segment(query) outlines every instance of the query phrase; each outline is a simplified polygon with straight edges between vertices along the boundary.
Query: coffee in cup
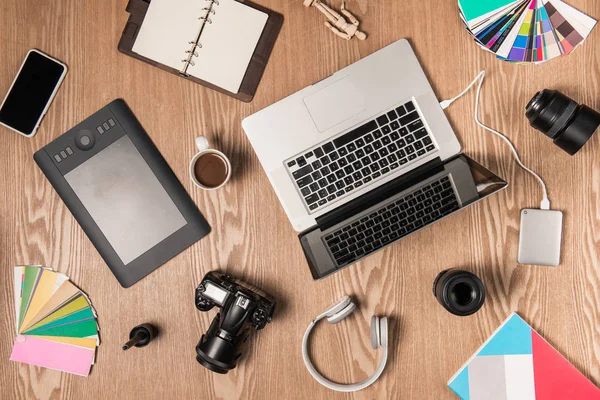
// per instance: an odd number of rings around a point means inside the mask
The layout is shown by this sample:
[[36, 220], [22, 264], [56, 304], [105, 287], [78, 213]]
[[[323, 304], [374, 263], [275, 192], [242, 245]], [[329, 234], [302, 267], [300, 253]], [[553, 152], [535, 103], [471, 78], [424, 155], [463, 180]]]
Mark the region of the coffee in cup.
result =
[[231, 175], [231, 164], [227, 157], [220, 151], [210, 148], [207, 139], [203, 136], [196, 138], [196, 142], [199, 152], [193, 158], [190, 163], [190, 176], [193, 182], [200, 188], [208, 190], [213, 190], [221, 187], [227, 183]]

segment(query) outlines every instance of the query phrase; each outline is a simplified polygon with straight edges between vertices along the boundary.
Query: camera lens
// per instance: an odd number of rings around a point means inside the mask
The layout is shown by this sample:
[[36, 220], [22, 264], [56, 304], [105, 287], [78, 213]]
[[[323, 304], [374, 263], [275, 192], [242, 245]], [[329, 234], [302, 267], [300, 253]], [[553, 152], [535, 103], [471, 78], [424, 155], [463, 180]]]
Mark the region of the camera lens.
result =
[[204, 334], [200, 341], [196, 347], [196, 358], [199, 363], [210, 370], [217, 373], [225, 374], [236, 366], [236, 351], [232, 343], [228, 342], [217, 336], [208, 337]]
[[571, 155], [575, 154], [584, 146], [600, 125], [600, 114], [587, 106], [579, 104], [567, 96], [558, 91], [545, 89], [534, 96], [526, 106], [526, 116], [533, 127], [552, 139], [556, 145]]
[[438, 301], [446, 310], [455, 315], [462, 316], [467, 316], [473, 314], [481, 308], [485, 300], [485, 287], [480, 279], [475, 275], [466, 271], [452, 269], [450, 270], [442, 271], [436, 278], [434, 282], [433, 292]]

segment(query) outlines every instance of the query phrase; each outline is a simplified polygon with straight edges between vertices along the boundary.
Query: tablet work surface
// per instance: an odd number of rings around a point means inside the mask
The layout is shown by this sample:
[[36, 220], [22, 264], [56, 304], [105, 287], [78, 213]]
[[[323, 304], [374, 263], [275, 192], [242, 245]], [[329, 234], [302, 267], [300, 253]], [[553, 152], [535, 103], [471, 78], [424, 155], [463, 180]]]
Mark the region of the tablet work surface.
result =
[[65, 178], [99, 227], [123, 263], [128, 264], [185, 225], [185, 220], [128, 136], [123, 136], [101, 152], [65, 175]]

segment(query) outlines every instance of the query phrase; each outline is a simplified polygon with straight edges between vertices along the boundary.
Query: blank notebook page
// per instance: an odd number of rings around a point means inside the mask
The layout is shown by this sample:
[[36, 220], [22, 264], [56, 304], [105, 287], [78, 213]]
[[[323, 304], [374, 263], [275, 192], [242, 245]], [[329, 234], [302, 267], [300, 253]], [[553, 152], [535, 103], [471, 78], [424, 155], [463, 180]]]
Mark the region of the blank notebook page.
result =
[[136, 53], [150, 59], [178, 70], [182, 70], [185, 64], [182, 60], [187, 58], [186, 50], [191, 50], [190, 41], [194, 41], [202, 22], [198, 18], [203, 15], [202, 8], [210, 4], [204, 0], [152, 0], [140, 29], [132, 50]]
[[[207, 81], [232, 93], [237, 93], [243, 80], [245, 74], [268, 18], [267, 14], [232, 0], [219, 0], [219, 4], [213, 4], [214, 14], [209, 17], [212, 22], [205, 25], [199, 41], [202, 47], [197, 50], [198, 57], [193, 58], [194, 65], [188, 66], [187, 73], [200, 79]], [[195, 0], [203, 3], [203, 0]]]

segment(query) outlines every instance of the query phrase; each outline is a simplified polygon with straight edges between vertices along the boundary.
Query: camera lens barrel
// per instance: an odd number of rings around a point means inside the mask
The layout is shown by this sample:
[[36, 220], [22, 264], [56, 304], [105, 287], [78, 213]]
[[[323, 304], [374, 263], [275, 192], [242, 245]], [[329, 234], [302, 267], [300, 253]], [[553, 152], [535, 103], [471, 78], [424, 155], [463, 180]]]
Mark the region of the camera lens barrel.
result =
[[526, 115], [530, 122], [531, 126], [553, 139], [562, 131], [575, 114], [578, 104], [569, 98], [554, 90], [544, 90], [535, 95], [529, 103], [526, 109]]
[[546, 89], [537, 93], [529, 102], [526, 108], [526, 116], [533, 127], [552, 139], [556, 145], [571, 155], [576, 154], [593, 135], [600, 125], [600, 114], [587, 106], [579, 104], [559, 91]]
[[433, 293], [437, 300], [446, 310], [455, 315], [460, 316], [466, 316], [471, 315], [478, 311], [484, 304], [486, 293], [485, 287], [481, 280], [471, 272], [455, 269], [449, 269], [441, 272], [435, 279], [433, 289]]
[[199, 363], [210, 370], [217, 373], [224, 374], [235, 368], [237, 356], [236, 350], [232, 343], [228, 342], [217, 336], [207, 337], [203, 335], [196, 347], [196, 358]]
[[577, 116], [569, 126], [565, 129], [564, 134], [556, 138], [554, 142], [557, 146], [561, 148], [571, 155], [575, 154], [582, 148], [598, 129], [600, 126], [600, 113], [584, 105], [579, 105]]

